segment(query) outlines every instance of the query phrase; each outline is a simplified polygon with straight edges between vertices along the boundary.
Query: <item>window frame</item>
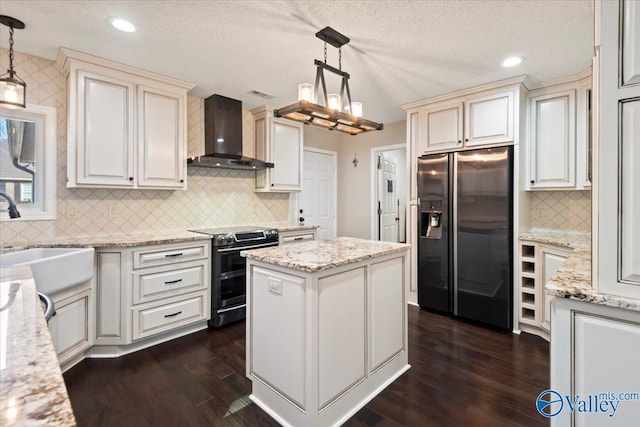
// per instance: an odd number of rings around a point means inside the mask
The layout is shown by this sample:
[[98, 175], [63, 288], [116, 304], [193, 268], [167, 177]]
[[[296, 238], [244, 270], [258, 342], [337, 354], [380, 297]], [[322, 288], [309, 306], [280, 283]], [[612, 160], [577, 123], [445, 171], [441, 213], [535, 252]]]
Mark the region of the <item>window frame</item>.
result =
[[[37, 190], [35, 203], [30, 206], [18, 205], [21, 217], [12, 219], [4, 211], [0, 213], [0, 222], [13, 222], [39, 220], [55, 220], [57, 216], [56, 206], [57, 180], [57, 110], [53, 107], [31, 104], [27, 104], [26, 109], [18, 110], [0, 108], [0, 117], [34, 121], [36, 125], [36, 161], [37, 167], [34, 185]], [[0, 201], [3, 206], [8, 205], [4, 199]]]

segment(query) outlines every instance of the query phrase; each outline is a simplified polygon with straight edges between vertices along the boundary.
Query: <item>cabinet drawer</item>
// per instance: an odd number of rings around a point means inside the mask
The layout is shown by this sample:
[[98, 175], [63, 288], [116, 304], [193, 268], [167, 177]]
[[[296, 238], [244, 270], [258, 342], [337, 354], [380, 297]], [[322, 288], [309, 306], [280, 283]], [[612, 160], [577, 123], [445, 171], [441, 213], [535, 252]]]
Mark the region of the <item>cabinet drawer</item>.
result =
[[184, 299], [156, 306], [151, 306], [147, 308], [137, 307], [133, 309], [133, 340], [142, 338], [196, 322], [205, 320], [209, 317], [207, 299], [207, 293], [203, 292]]
[[162, 265], [203, 258], [208, 258], [209, 252], [210, 240], [189, 244], [184, 244], [172, 246], [163, 246], [152, 248], [151, 247], [141, 250], [134, 251], [134, 269], [144, 267]]
[[289, 236], [285, 236], [281, 237], [280, 245], [281, 244], [294, 243], [296, 242], [314, 240], [315, 236], [314, 233], [309, 233], [305, 234], [301, 234]]
[[134, 273], [133, 302], [135, 304], [175, 295], [183, 294], [200, 290], [206, 290], [208, 286], [208, 277], [205, 262], [191, 263], [191, 265], [169, 270], [158, 270], [147, 272], [147, 270], [142, 270]]

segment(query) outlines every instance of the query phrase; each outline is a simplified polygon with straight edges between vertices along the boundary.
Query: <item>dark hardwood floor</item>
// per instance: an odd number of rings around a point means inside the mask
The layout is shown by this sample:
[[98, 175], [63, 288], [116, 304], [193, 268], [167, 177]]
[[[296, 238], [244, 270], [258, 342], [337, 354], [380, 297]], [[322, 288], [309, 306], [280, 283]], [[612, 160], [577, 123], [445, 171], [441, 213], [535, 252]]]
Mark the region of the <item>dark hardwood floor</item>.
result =
[[[537, 413], [534, 403], [537, 395], [549, 387], [549, 347], [545, 340], [524, 333], [520, 336], [499, 332], [409, 306], [409, 362], [412, 368], [392, 384], [348, 421], [346, 426], [549, 426], [548, 421]], [[65, 373], [64, 377], [78, 424], [84, 426], [274, 426], [279, 425], [248, 399], [252, 385], [245, 375], [245, 324], [240, 322], [218, 330], [203, 331], [116, 359], [87, 359]]]

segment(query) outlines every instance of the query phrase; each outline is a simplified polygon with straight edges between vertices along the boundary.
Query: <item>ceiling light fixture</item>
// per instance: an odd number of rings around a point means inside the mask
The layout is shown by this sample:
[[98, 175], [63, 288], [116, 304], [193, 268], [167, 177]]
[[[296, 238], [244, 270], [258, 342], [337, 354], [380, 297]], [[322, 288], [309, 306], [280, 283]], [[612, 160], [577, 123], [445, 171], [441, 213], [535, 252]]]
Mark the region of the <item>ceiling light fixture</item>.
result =
[[[303, 83], [298, 86], [298, 102], [274, 111], [274, 116], [287, 118], [292, 120], [354, 135], [369, 131], [382, 130], [384, 124], [375, 122], [362, 118], [362, 104], [358, 102], [352, 102], [348, 82], [350, 75], [341, 69], [341, 47], [351, 40], [330, 27], [326, 27], [315, 34], [317, 37], [324, 41], [324, 61], [315, 60], [316, 72], [315, 86], [308, 83]], [[327, 94], [324, 74], [325, 70], [341, 77], [342, 81], [340, 93]], [[339, 49], [339, 67], [336, 68], [327, 64], [327, 43]], [[322, 104], [318, 104], [319, 95], [321, 95]], [[321, 84], [322, 93], [318, 93]]]
[[108, 23], [117, 29], [124, 32], [135, 32], [136, 30], [135, 26], [131, 23], [130, 22], [120, 18], [115, 18], [111, 17], [107, 19]]
[[24, 109], [26, 106], [26, 83], [20, 78], [14, 70], [14, 64], [13, 39], [14, 29], [25, 29], [25, 24], [21, 21], [5, 15], [0, 15], [0, 23], [9, 27], [9, 68], [6, 73], [0, 76], [0, 106], [12, 109]]
[[506, 59], [502, 62], [502, 66], [505, 67], [512, 67], [520, 64], [523, 62], [524, 58], [520, 56], [514, 56]]

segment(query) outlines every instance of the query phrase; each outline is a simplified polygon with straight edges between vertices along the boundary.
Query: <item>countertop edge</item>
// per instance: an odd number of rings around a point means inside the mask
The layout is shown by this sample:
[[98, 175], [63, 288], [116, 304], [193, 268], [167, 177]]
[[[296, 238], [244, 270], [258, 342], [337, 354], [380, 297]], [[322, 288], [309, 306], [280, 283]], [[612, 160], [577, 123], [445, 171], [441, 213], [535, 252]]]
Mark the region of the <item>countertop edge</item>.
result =
[[[63, 239], [15, 244], [16, 245], [8, 244], [0, 248], [0, 254], [36, 248], [92, 247], [97, 248], [132, 247], [159, 244], [165, 244], [204, 240], [210, 240], [212, 236], [186, 230], [177, 230], [179, 231], [142, 234], [128, 234], [104, 236], [84, 236], [76, 238], [63, 238]], [[319, 228], [319, 226], [313, 225], [294, 225], [262, 224], [257, 226], [274, 228], [281, 232], [290, 232], [312, 230]]]
[[11, 356], [0, 376], [0, 410], [4, 417], [11, 412], [15, 417], [7, 422], [11, 425], [40, 425], [75, 426], [76, 422], [71, 404], [48, 328], [41, 309], [30, 267], [16, 267], [3, 269], [2, 280], [3, 286], [10, 286], [15, 283], [19, 283], [19, 289], [9, 308], [9, 314], [13, 318], [8, 331], [8, 344], [12, 347]]
[[[339, 238], [326, 240], [295, 243], [283, 246], [246, 251], [242, 251], [241, 255], [249, 259], [290, 269], [307, 273], [315, 273], [395, 253], [399, 253], [410, 249], [411, 245], [396, 243], [370, 241], [361, 239], [340, 237]], [[273, 251], [294, 251], [298, 248], [308, 247], [323, 246], [331, 250], [336, 249], [330, 246], [332, 245], [336, 246], [346, 242], [355, 245], [362, 245], [373, 244], [378, 246], [383, 245], [387, 247], [377, 249], [374, 253], [358, 253], [354, 254], [342, 253], [339, 259], [334, 257], [327, 260], [318, 261], [312, 260], [297, 260], [293, 257], [286, 255], [282, 258], [274, 255]], [[322, 248], [317, 252], [321, 254]]]

